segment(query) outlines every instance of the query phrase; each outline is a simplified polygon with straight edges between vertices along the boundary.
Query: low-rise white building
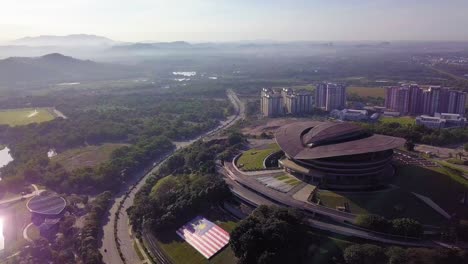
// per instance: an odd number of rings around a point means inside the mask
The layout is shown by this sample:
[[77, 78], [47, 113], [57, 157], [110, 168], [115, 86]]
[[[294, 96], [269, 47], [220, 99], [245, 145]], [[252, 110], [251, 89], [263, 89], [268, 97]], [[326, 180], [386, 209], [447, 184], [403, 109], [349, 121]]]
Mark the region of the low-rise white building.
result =
[[398, 117], [402, 114], [400, 112], [390, 111], [384, 111], [383, 114], [383, 116], [390, 117]]
[[416, 124], [418, 125], [422, 125], [429, 128], [435, 129], [448, 128], [465, 127], [466, 122], [466, 118], [465, 118], [458, 114], [444, 113], [436, 113], [434, 117], [425, 115], [422, 115], [416, 118]]
[[342, 109], [344, 110], [333, 110], [331, 114], [333, 116], [341, 120], [352, 121], [364, 121], [368, 119], [368, 111], [366, 110], [346, 109]]

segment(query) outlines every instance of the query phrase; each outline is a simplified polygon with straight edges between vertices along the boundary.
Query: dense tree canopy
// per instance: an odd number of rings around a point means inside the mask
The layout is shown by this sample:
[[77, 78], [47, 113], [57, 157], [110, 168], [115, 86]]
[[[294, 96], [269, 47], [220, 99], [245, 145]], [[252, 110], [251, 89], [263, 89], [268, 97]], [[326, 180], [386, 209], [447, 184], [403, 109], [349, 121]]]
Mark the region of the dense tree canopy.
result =
[[[139, 90], [129, 94], [105, 90], [90, 94], [86, 91], [62, 92], [52, 95], [23, 98], [16, 98], [13, 106], [11, 102], [6, 102], [1, 107], [24, 107], [24, 104], [41, 106], [47, 102], [53, 103], [69, 117], [65, 119], [59, 118], [45, 123], [14, 127], [0, 126], [0, 142], [8, 145], [15, 160], [1, 170], [3, 177], [2, 186], [20, 186], [24, 180], [43, 183], [49, 187], [62, 192], [77, 192], [114, 189], [135, 171], [140, 170], [173, 148], [171, 141], [192, 138], [216, 126], [229, 112], [225, 99], [215, 100], [198, 95], [156, 91]], [[128, 143], [130, 146], [116, 150], [110, 161], [95, 168], [86, 168], [74, 171], [67, 171], [58, 164], [50, 161], [47, 156], [48, 149], [56, 149], [59, 153], [65, 150], [90, 144], [99, 144], [107, 142]]]
[[420, 237], [423, 233], [423, 228], [421, 224], [417, 221], [409, 218], [401, 218], [389, 220], [381, 216], [375, 215], [359, 215], [356, 220], [356, 225], [378, 232], [389, 233], [401, 236], [416, 237]]
[[260, 206], [247, 218], [241, 221], [231, 234], [231, 238], [230, 245], [234, 252], [240, 263], [251, 264], [299, 263], [304, 256], [304, 253], [307, 247], [306, 238], [307, 231], [301, 215], [297, 210], [274, 207]]
[[202, 210], [221, 202], [229, 196], [230, 192], [222, 177], [215, 174], [215, 160], [235, 153], [245, 140], [242, 136], [238, 139], [236, 134], [236, 140], [231, 140], [231, 135], [227, 139], [213, 140], [205, 142], [200, 140], [196, 142], [189, 147], [178, 151], [163, 163], [153, 177], [150, 178], [135, 196], [134, 204], [128, 211], [133, 229], [140, 233], [143, 224], [155, 229], [171, 226], [178, 226], [193, 217]]
[[211, 175], [186, 175], [168, 176], [156, 182], [149, 193], [145, 193], [145, 195], [138, 195], [135, 200], [134, 205], [128, 209], [128, 211], [132, 224], [137, 231], [141, 230], [142, 225], [155, 229], [173, 228], [181, 225], [195, 216], [201, 211], [225, 200], [229, 195], [229, 190], [223, 179], [219, 176]]
[[438, 248], [426, 249], [428, 248], [412, 248], [406, 249], [395, 247], [383, 248], [379, 246], [368, 244], [357, 245], [357, 244], [346, 248], [344, 252], [344, 259], [347, 264], [377, 264], [375, 263], [384, 264], [413, 264], [417, 263], [424, 264], [436, 264], [445, 263], [458, 264], [467, 263], [468, 259], [468, 252], [465, 250], [461, 250]]
[[370, 131], [379, 134], [389, 135], [404, 138], [412, 142], [416, 143], [420, 143], [434, 145], [443, 145], [456, 143], [460, 143], [468, 141], [468, 129], [461, 128], [447, 129], [436, 130], [417, 125], [410, 125], [408, 124], [404, 125], [397, 123], [377, 123], [371, 124], [365, 123], [361, 123], [362, 126]]
[[380, 247], [375, 245], [367, 244], [361, 245], [358, 244], [347, 247], [344, 253], [344, 258], [347, 264], [366, 264], [385, 263], [387, 259], [384, 249]]

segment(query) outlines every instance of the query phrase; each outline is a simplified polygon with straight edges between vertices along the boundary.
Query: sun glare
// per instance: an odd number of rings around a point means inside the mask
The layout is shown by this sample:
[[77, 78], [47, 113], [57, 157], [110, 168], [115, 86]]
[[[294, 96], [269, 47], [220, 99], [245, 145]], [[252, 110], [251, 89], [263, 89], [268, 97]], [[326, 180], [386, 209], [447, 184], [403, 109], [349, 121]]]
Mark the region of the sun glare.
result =
[[4, 222], [3, 218], [0, 218], [0, 250], [3, 250], [4, 248], [4, 241], [3, 228]]
[[3, 218], [0, 217], [0, 250], [3, 250], [5, 247], [5, 238], [3, 236]]

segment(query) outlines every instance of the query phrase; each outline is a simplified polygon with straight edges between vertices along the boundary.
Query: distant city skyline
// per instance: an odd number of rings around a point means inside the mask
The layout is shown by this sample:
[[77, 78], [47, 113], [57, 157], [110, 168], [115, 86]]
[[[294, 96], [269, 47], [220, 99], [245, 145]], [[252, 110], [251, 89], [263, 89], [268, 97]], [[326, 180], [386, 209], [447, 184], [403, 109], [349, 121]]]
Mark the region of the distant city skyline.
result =
[[4, 42], [28, 36], [49, 35], [90, 34], [104, 36], [120, 41], [138, 42], [145, 41], [170, 41], [183, 40], [192, 42], [213, 41], [272, 40], [283, 41], [382, 41], [414, 40], [431, 41], [468, 41], [468, 32], [463, 30], [468, 26], [468, 17], [464, 14], [468, 7], [468, 2], [461, 0], [444, 1], [440, 0], [364, 0], [360, 1], [354, 0], [345, 1], [337, 0], [269, 0], [258, 0], [254, 1], [240, 0], [231, 1], [223, 0], [178, 0], [174, 1], [152, 0], [70, 0], [66, 1], [54, 0], [17, 0], [3, 3], [0, 12], [0, 41]]

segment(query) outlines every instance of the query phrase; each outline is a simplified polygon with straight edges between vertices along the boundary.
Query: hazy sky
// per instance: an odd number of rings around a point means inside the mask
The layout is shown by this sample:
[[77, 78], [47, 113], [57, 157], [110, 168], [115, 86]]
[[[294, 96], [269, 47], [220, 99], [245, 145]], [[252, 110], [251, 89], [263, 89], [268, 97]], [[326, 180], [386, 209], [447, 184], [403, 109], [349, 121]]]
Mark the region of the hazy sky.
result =
[[199, 41], [273, 40], [403, 40], [468, 40], [468, 0], [462, 0], [231, 0], [0, 0], [0, 41], [10, 40], [26, 36], [47, 35], [61, 35], [81, 33], [103, 35], [117, 40], [128, 41], [171, 41], [176, 40]]

